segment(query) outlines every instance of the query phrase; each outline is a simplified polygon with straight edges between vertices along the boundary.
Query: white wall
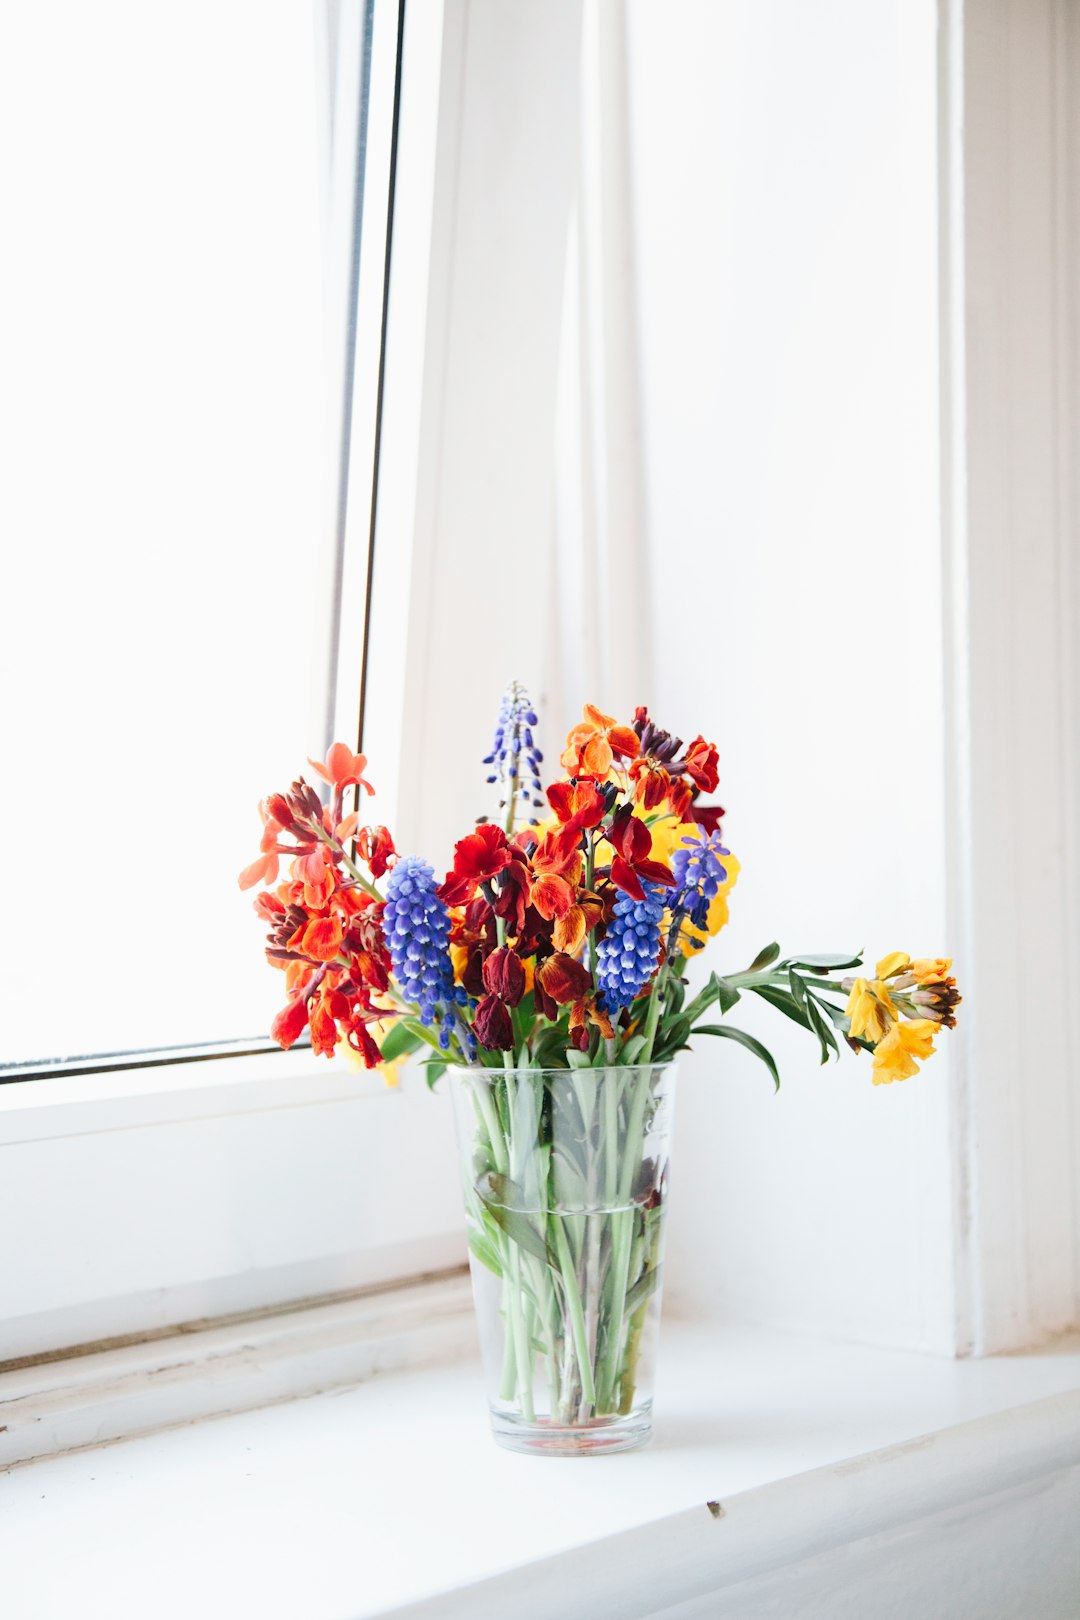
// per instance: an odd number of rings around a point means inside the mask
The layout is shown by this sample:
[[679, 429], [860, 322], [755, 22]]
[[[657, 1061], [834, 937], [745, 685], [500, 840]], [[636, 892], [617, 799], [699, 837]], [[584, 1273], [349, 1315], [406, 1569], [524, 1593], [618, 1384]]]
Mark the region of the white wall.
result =
[[[741, 967], [774, 936], [788, 949], [946, 952], [938, 426], [935, 7], [930, 3], [703, 3], [668, 10], [631, 6], [631, 96], [648, 519], [656, 632], [654, 714], [665, 726], [718, 739], [728, 839], [744, 866], [716, 966]], [[820, 1069], [806, 1037], [777, 1014], [734, 1014], [769, 1038], [786, 1083], [778, 1099], [752, 1059], [706, 1043], [683, 1063], [669, 1278], [672, 1304], [945, 1351], [953, 1348], [947, 1043], [921, 1079], [873, 1089], [866, 1059]]]

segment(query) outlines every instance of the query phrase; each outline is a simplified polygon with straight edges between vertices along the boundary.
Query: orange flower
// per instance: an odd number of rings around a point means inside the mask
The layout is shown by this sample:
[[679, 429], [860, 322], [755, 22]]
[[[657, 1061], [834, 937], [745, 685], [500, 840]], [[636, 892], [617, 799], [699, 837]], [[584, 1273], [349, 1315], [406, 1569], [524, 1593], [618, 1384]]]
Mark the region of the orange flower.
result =
[[355, 754], [345, 743], [334, 743], [328, 750], [325, 763], [319, 763], [309, 757], [308, 762], [319, 776], [338, 791], [354, 784], [364, 788], [368, 794], [373, 794], [375, 789], [362, 777], [366, 766], [366, 756]]
[[263, 823], [263, 831], [260, 843], [261, 856], [244, 869], [239, 876], [238, 882], [241, 890], [246, 890], [261, 881], [271, 885], [276, 881], [278, 874], [278, 839], [284, 829], [281, 823], [272, 815], [267, 807], [267, 800], [262, 800], [259, 805], [259, 813]]
[[639, 758], [631, 765], [629, 774], [634, 783], [634, 799], [646, 812], [654, 809], [664, 802], [671, 786], [671, 779], [666, 769], [649, 758]]
[[559, 782], [552, 784], [547, 790], [547, 798], [560, 823], [584, 830], [599, 825], [607, 811], [607, 796], [599, 789], [594, 781], [586, 779], [575, 783]]
[[566, 826], [545, 832], [532, 856], [533, 880], [530, 887], [529, 898], [532, 905], [547, 920], [564, 916], [575, 903], [575, 892], [583, 869], [579, 829], [571, 823]]
[[292, 870], [294, 877], [303, 884], [303, 903], [311, 909], [319, 910], [327, 905], [335, 887], [335, 879], [331, 856], [325, 846], [320, 846], [293, 861]]
[[639, 738], [630, 727], [617, 724], [614, 717], [608, 716], [594, 706], [587, 703], [584, 707], [584, 721], [573, 728], [568, 736], [566, 747], [561, 757], [561, 764], [570, 775], [603, 778], [608, 775], [616, 754], [633, 760], [640, 752]]

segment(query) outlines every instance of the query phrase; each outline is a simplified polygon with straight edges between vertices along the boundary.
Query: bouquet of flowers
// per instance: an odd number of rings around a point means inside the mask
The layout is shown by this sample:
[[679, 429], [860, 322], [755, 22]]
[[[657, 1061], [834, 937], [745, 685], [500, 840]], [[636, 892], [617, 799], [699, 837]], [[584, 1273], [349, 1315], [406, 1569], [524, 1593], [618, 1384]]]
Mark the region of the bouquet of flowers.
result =
[[509, 1443], [568, 1450], [636, 1444], [648, 1433], [647, 1342], [658, 1313], [671, 1061], [699, 1036], [735, 1041], [764, 1064], [778, 1088], [777, 1063], [758, 1038], [726, 1021], [742, 997], [756, 997], [808, 1032], [825, 1061], [846, 1046], [869, 1055], [875, 1085], [914, 1076], [960, 1002], [948, 960], [891, 953], [861, 977], [859, 954], [785, 956], [771, 943], [742, 971], [716, 973], [692, 990], [687, 968], [723, 927], [740, 864], [722, 840], [720, 806], [703, 801], [718, 785], [718, 749], [698, 735], [686, 745], [639, 709], [627, 726], [589, 704], [565, 741], [561, 777], [544, 790], [533, 706], [515, 682], [504, 696], [486, 766], [499, 808], [456, 842], [451, 869], [441, 881], [421, 856], [398, 854], [388, 829], [362, 820], [366, 759], [339, 742], [313, 768], [320, 790], [302, 778], [261, 802], [261, 855], [239, 876], [242, 889], [264, 884], [255, 909], [269, 927], [267, 959], [285, 975], [286, 1000], [270, 1032], [286, 1048], [307, 1032], [316, 1054], [341, 1052], [394, 1078], [400, 1060], [422, 1053], [431, 1085], [451, 1067], [478, 1304], [490, 1295], [485, 1353], [492, 1368], [496, 1430]]

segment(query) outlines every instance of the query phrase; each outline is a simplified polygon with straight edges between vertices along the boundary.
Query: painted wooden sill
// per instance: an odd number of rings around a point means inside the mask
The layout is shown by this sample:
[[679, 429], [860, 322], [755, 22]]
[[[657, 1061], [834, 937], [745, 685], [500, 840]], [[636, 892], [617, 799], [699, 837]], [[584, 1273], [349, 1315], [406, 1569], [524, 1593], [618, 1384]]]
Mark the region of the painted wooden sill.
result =
[[[516, 1620], [728, 1617], [859, 1614], [833, 1599], [816, 1607], [796, 1596], [799, 1581], [840, 1579], [839, 1594], [861, 1559], [900, 1558], [900, 1572], [872, 1604], [853, 1587], [863, 1615], [1012, 1614], [1075, 1615], [1080, 1543], [1073, 1532], [1080, 1493], [1080, 1343], [1065, 1340], [1042, 1352], [966, 1362], [813, 1341], [766, 1331], [666, 1323], [655, 1442], [643, 1452], [585, 1461], [523, 1458], [500, 1452], [487, 1435], [480, 1375], [470, 1360], [389, 1374], [310, 1397], [17, 1467], [0, 1480], [0, 1544], [7, 1615], [43, 1620], [248, 1614], [280, 1620], [370, 1620], [380, 1615], [483, 1618], [512, 1611]], [[994, 1561], [975, 1532], [1001, 1550], [1012, 1534], [1017, 1550]], [[794, 1583], [786, 1601], [758, 1591], [776, 1581]], [[1037, 1609], [1021, 1604], [1041, 1580]]]

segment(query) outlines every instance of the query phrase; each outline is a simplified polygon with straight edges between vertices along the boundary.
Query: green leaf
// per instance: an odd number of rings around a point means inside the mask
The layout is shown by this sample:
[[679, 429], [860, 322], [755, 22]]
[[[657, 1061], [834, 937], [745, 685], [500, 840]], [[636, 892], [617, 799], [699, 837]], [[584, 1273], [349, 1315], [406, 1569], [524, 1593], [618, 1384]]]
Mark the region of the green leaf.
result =
[[819, 1008], [827, 1014], [835, 1027], [845, 1033], [848, 1023], [847, 1015], [844, 1008], [836, 1005], [819, 995], [815, 998]]
[[715, 991], [722, 1015], [726, 1015], [737, 1003], [740, 998], [740, 991], [714, 973], [710, 982]]
[[676, 1015], [682, 1012], [685, 998], [686, 983], [683, 979], [672, 976], [668, 981], [668, 987], [666, 997], [666, 1012]]
[[805, 982], [794, 969], [790, 968], [788, 972], [788, 976], [792, 997], [801, 1007], [805, 1007], [807, 992]]
[[692, 1033], [696, 1034], [705, 1034], [735, 1040], [763, 1062], [768, 1069], [773, 1079], [775, 1089], [779, 1091], [780, 1079], [775, 1061], [768, 1049], [748, 1033], [727, 1025], [698, 1026]]
[[502, 1277], [503, 1271], [496, 1247], [486, 1235], [470, 1225], [468, 1229], [468, 1240], [471, 1251], [484, 1266], [498, 1277]]
[[658, 1287], [662, 1279], [662, 1266], [658, 1265], [643, 1275], [629, 1292], [626, 1297], [624, 1310], [626, 1319], [632, 1317]]
[[834, 955], [813, 955], [790, 959], [790, 965], [799, 968], [821, 971], [834, 971], [861, 966], [863, 958], [861, 953], [853, 957]]
[[769, 985], [756, 985], [750, 987], [754, 993], [779, 1010], [802, 1027], [809, 1030], [812, 1026], [804, 1009], [800, 1007], [792, 995], [777, 986]]
[[395, 1021], [381, 1044], [381, 1050], [384, 1061], [391, 1061], [419, 1050], [424, 1042], [417, 1030], [413, 1020], [403, 1018]]
[[429, 1089], [433, 1089], [446, 1070], [447, 1066], [446, 1062], [432, 1061], [427, 1061], [422, 1066], [426, 1071], [426, 1082]]
[[672, 1021], [664, 1021], [658, 1032], [654, 1046], [653, 1058], [657, 1063], [669, 1060], [676, 1052], [683, 1050], [687, 1045], [691, 1031], [691, 1017], [682, 1016]]
[[566, 1050], [566, 1059], [569, 1066], [575, 1069], [584, 1069], [592, 1066], [589, 1053], [580, 1051], [576, 1048], [571, 1046]]
[[546, 1245], [529, 1216], [519, 1209], [510, 1206], [508, 1201], [514, 1197], [521, 1197], [521, 1190], [508, 1178], [494, 1171], [490, 1171], [476, 1183], [476, 1192], [485, 1208], [507, 1236], [521, 1248], [547, 1264], [548, 1257]]
[[812, 1028], [819, 1040], [821, 1048], [821, 1060], [823, 1064], [827, 1062], [831, 1053], [839, 1057], [839, 1048], [832, 1030], [822, 1017], [813, 998], [808, 997], [806, 1005]]
[[780, 957], [780, 949], [779, 944], [774, 942], [763, 949], [745, 971], [749, 973], [759, 971], [770, 965]]
[[620, 1064], [628, 1066], [635, 1064], [646, 1044], [646, 1037], [642, 1035], [635, 1035], [625, 1042], [620, 1050], [618, 1060]]

